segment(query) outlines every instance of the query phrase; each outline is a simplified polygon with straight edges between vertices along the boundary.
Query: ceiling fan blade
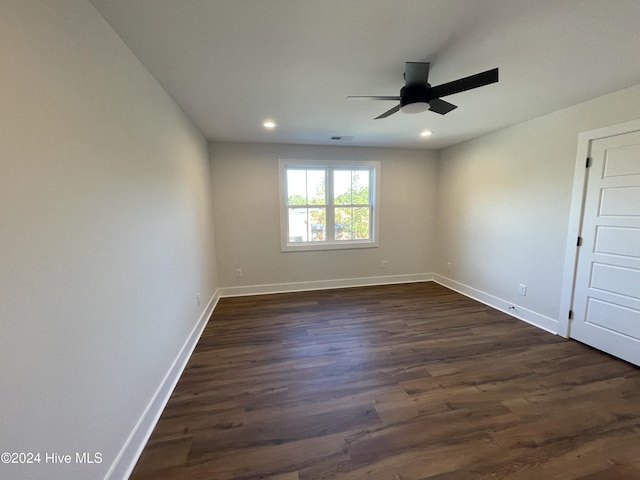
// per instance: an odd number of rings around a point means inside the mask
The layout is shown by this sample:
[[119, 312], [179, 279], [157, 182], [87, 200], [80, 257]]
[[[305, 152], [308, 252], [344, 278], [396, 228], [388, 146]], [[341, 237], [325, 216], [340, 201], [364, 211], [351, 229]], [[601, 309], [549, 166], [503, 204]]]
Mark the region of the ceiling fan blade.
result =
[[429, 101], [430, 106], [429, 110], [439, 114], [444, 115], [457, 108], [457, 106], [443, 100], [436, 98]]
[[429, 94], [431, 98], [435, 99], [473, 89], [493, 83], [498, 82], [498, 68], [494, 68], [494, 69], [466, 77], [450, 82], [436, 86], [431, 88]]
[[376, 119], [380, 119], [385, 118], [393, 114], [398, 112], [400, 109], [400, 105], [398, 105], [376, 117], [374, 118]]
[[361, 100], [380, 100], [395, 101], [399, 101], [401, 97], [397, 96], [348, 96], [347, 99], [352, 100], [352, 99]]
[[405, 62], [405, 83], [407, 86], [412, 85], [416, 85], [425, 86], [428, 80], [430, 62]]

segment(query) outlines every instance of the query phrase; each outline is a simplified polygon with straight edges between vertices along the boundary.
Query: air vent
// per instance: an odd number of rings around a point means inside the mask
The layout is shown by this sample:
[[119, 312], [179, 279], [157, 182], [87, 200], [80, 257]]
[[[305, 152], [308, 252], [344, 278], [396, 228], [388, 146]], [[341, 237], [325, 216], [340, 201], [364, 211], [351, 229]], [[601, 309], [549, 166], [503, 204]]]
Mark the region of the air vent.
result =
[[333, 136], [329, 138], [334, 141], [349, 141], [353, 140], [354, 136]]

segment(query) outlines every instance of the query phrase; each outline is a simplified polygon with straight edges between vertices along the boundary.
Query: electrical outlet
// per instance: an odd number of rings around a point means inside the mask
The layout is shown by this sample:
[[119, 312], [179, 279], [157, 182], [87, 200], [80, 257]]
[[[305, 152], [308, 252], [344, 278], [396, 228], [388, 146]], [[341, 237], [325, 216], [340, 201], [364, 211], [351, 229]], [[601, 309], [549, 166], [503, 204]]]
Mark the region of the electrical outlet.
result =
[[527, 290], [527, 286], [523, 284], [521, 284], [519, 285], [519, 289], [518, 291], [520, 295], [525, 296], [526, 296]]
[[382, 269], [386, 269], [387, 267], [387, 262], [386, 260], [382, 260], [381, 263], [380, 268]]
[[196, 294], [197, 301], [197, 305], [200, 306], [201, 304], [200, 292]]
[[236, 269], [235, 272], [235, 277], [237, 278], [241, 278], [243, 277], [243, 273], [242, 269]]
[[452, 271], [453, 267], [452, 263], [450, 262], [448, 262], [447, 265], [447, 271]]

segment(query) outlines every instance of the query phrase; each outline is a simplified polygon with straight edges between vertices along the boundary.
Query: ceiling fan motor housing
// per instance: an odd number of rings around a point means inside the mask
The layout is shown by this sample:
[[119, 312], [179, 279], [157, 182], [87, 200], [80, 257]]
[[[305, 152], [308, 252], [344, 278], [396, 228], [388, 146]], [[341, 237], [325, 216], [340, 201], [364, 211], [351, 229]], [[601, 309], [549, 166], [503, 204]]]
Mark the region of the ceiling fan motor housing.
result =
[[401, 88], [400, 93], [400, 107], [402, 108], [406, 106], [411, 104], [418, 103], [429, 104], [430, 99], [428, 94], [430, 85], [426, 82], [424, 86], [420, 85], [408, 85]]

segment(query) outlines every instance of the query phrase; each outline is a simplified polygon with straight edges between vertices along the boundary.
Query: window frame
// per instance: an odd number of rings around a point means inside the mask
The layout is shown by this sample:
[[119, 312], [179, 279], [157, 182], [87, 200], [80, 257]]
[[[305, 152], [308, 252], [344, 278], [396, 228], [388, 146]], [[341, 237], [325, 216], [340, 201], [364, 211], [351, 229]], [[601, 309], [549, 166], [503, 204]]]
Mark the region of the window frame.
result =
[[[279, 185], [280, 219], [281, 252], [289, 252], [375, 248], [379, 246], [379, 208], [380, 186], [380, 161], [329, 161], [311, 160], [279, 159]], [[324, 169], [326, 173], [326, 202], [323, 206], [326, 210], [326, 240], [319, 241], [289, 242], [289, 211], [286, 175], [287, 170], [293, 167], [303, 169]], [[359, 170], [366, 169], [370, 170], [370, 179], [369, 183], [370, 193], [370, 239], [362, 240], [332, 240], [335, 227], [335, 209], [341, 206], [334, 204], [333, 179], [332, 171], [337, 170]], [[317, 205], [300, 205], [301, 208], [314, 207]]]

